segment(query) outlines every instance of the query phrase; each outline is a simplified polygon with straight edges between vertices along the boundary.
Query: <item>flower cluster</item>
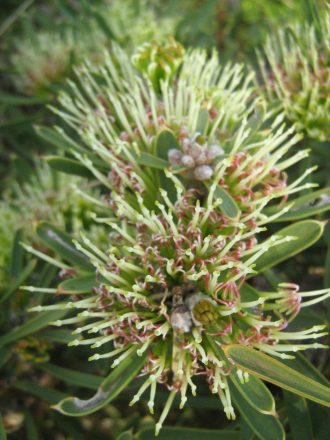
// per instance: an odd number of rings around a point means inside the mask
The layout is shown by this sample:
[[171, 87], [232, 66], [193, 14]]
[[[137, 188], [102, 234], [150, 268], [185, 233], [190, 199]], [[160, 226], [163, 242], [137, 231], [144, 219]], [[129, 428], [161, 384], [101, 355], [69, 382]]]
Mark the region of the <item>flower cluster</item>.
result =
[[270, 103], [276, 99], [280, 109], [284, 111], [289, 121], [295, 124], [297, 130], [305, 133], [308, 137], [323, 141], [330, 140], [330, 121], [329, 117], [330, 107], [329, 95], [330, 91], [330, 52], [328, 44], [330, 33], [330, 13], [328, 12], [314, 25], [297, 25], [292, 28], [281, 30], [274, 36], [269, 38], [264, 48], [264, 52], [268, 65], [264, 61], [260, 53], [259, 63], [263, 79], [263, 87]]
[[[212, 393], [218, 394], [228, 418], [235, 419], [227, 377], [234, 367], [213, 348], [234, 343], [243, 344], [282, 358], [292, 357], [285, 353], [324, 346], [320, 344], [297, 344], [288, 341], [322, 337], [321, 326], [298, 332], [285, 333], [286, 326], [299, 310], [329, 296], [329, 290], [301, 293], [293, 285], [280, 285], [278, 292], [257, 292], [247, 286], [246, 280], [255, 273], [255, 265], [259, 258], [273, 247], [289, 241], [295, 237], [276, 235], [263, 239], [264, 226], [288, 210], [288, 204], [269, 217], [263, 211], [267, 204], [281, 202], [294, 193], [312, 185], [302, 183], [311, 168], [295, 181], [288, 181], [286, 170], [306, 156], [306, 150], [287, 155], [290, 148], [300, 138], [282, 124], [283, 116], [278, 117], [266, 130], [261, 127], [269, 115], [258, 116], [260, 101], [252, 96], [251, 75], [245, 79], [241, 66], [220, 66], [215, 54], [209, 60], [203, 51], [196, 50], [184, 55], [180, 70], [174, 77], [161, 80], [159, 93], [147, 75], [138, 75], [123, 52], [115, 47], [102, 67], [87, 66], [78, 71], [80, 85], [71, 83], [72, 93], [61, 95], [62, 109], [55, 109], [80, 136], [80, 151], [72, 152], [94, 175], [107, 192], [101, 201], [110, 215], [95, 220], [109, 227], [109, 241], [102, 249], [83, 235], [76, 248], [86, 255], [95, 268], [97, 286], [82, 297], [73, 297], [70, 302], [35, 308], [41, 310], [61, 308], [76, 311], [76, 315], [53, 323], [60, 326], [74, 324], [77, 337], [71, 345], [89, 345], [97, 351], [90, 359], [112, 359], [113, 368], [135, 353], [147, 357], [141, 373], [145, 381], [132, 400], [132, 405], [150, 388], [149, 409], [153, 412], [157, 385], [168, 387], [170, 393], [156, 428], [158, 433], [177, 393], [181, 395], [180, 408], [185, 405], [188, 391], [196, 395], [195, 376], [204, 376]], [[237, 369], [238, 378], [243, 382], [249, 378]], [[301, 300], [312, 295], [313, 300]]]

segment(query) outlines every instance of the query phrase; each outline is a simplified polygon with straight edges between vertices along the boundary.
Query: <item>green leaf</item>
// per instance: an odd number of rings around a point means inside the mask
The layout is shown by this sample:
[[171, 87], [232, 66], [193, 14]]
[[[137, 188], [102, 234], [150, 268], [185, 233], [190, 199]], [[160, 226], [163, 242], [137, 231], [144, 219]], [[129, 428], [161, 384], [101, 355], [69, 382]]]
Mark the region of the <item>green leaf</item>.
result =
[[286, 227], [277, 232], [275, 235], [280, 237], [290, 236], [296, 239], [273, 246], [267, 251], [257, 260], [255, 269], [257, 272], [261, 272], [299, 253], [313, 244], [321, 237], [324, 227], [324, 223], [313, 220], [305, 220]]
[[126, 432], [122, 432], [116, 439], [117, 440], [133, 440], [133, 436], [132, 431], [124, 431]]
[[60, 329], [44, 329], [40, 334], [39, 332], [36, 336], [40, 339], [55, 342], [67, 344], [72, 341], [76, 339], [76, 335], [73, 335], [71, 331], [70, 330]]
[[245, 346], [233, 344], [233, 345], [224, 346], [223, 349], [227, 357], [233, 360], [238, 367], [259, 378], [274, 384], [291, 392], [326, 406], [330, 407], [330, 388], [323, 385], [298, 372], [279, 361], [261, 352]]
[[[169, 150], [174, 149], [180, 149], [179, 143], [174, 134], [171, 130], [167, 129], [163, 129], [158, 135], [155, 142], [156, 148], [156, 154], [159, 158], [164, 160], [168, 163], [168, 154]], [[166, 176], [164, 172], [160, 170], [159, 176], [160, 182], [160, 186], [167, 191], [169, 197], [172, 202], [174, 202], [176, 198], [176, 190], [174, 185], [172, 181], [168, 178]]]
[[93, 271], [93, 267], [90, 263], [88, 259], [84, 254], [77, 250], [72, 241], [71, 237], [61, 231], [50, 224], [44, 222], [40, 222], [37, 227], [37, 233], [38, 235], [45, 245], [58, 254], [65, 260], [69, 262], [75, 266], [79, 266], [83, 268], [88, 270]]
[[86, 151], [85, 149], [77, 144], [72, 140], [66, 137], [66, 135], [60, 131], [55, 130], [47, 127], [39, 126], [34, 126], [36, 132], [41, 138], [57, 148], [65, 149], [69, 149], [69, 150], [73, 149], [81, 151]]
[[328, 187], [305, 195], [295, 199], [283, 205], [269, 207], [262, 212], [268, 216], [270, 216], [274, 214], [282, 209], [286, 206], [292, 205], [289, 211], [284, 214], [278, 218], [273, 220], [273, 222], [278, 222], [298, 220], [318, 214], [330, 210], [330, 188]]
[[161, 158], [148, 153], [141, 152], [140, 155], [134, 155], [135, 159], [138, 164], [158, 169], [162, 170], [168, 168], [169, 164], [168, 161]]
[[0, 412], [0, 440], [7, 440], [7, 436], [4, 428], [3, 420]]
[[54, 156], [46, 156], [45, 159], [50, 166], [52, 168], [59, 171], [67, 174], [80, 176], [85, 177], [89, 177], [87, 178], [93, 177], [93, 174], [82, 164], [78, 161], [66, 157]]
[[84, 373], [77, 371], [61, 367], [53, 364], [45, 363], [37, 364], [36, 365], [38, 368], [67, 383], [81, 387], [92, 389], [94, 390], [101, 386], [102, 378], [91, 374]]
[[276, 416], [275, 402], [273, 396], [269, 390], [261, 380], [256, 377], [250, 376], [249, 381], [243, 384], [237, 379], [236, 372], [230, 376], [230, 381], [237, 390], [249, 404], [256, 410], [261, 413]]
[[290, 425], [290, 430], [293, 436], [294, 440], [309, 440], [314, 438], [312, 426], [311, 419], [308, 407], [305, 399], [301, 397], [286, 391], [283, 393]]
[[158, 157], [162, 159], [168, 163], [168, 151], [172, 149], [180, 149], [180, 145], [177, 139], [172, 131], [168, 129], [163, 129], [158, 135], [156, 139], [156, 153]]
[[92, 289], [97, 286], [95, 275], [89, 275], [83, 277], [75, 278], [71, 278], [62, 282], [58, 286], [57, 290], [59, 295], [66, 294], [77, 294], [90, 293]]
[[214, 194], [215, 198], [219, 198], [223, 201], [219, 207], [219, 208], [223, 213], [226, 216], [232, 219], [237, 219], [240, 213], [240, 211], [236, 202], [228, 192], [223, 188], [219, 186], [217, 186], [217, 187]]
[[318, 382], [319, 382], [328, 387], [330, 386], [330, 383], [324, 375], [308, 360], [304, 354], [297, 352], [299, 353], [295, 353], [295, 359], [284, 359], [280, 361], [304, 375], [306, 375], [310, 378]]
[[70, 416], [77, 417], [93, 413], [111, 402], [136, 376], [138, 374], [145, 363], [146, 359], [146, 355], [140, 357], [135, 354], [127, 358], [118, 365], [102, 383], [97, 392], [93, 397], [87, 400], [82, 400], [78, 398], [72, 397], [67, 398], [59, 402], [54, 408], [63, 414]]
[[31, 319], [27, 321], [19, 327], [15, 328], [6, 334], [0, 337], [0, 346], [10, 343], [34, 333], [41, 329], [45, 327], [51, 322], [61, 318], [67, 313], [67, 310], [53, 310], [51, 311], [41, 312]]
[[266, 415], [259, 412], [252, 406], [249, 403], [249, 401], [245, 400], [244, 396], [238, 391], [236, 387], [230, 387], [230, 391], [233, 401], [235, 407], [237, 407], [241, 415], [249, 426], [258, 437], [261, 440], [285, 440], [285, 434], [282, 426], [278, 419], [271, 415]]
[[20, 390], [38, 397], [48, 403], [53, 405], [61, 399], [65, 398], [65, 394], [51, 388], [42, 387], [37, 383], [30, 380], [22, 381], [18, 380], [13, 383], [13, 387]]
[[0, 100], [1, 104], [2, 104], [10, 106], [21, 106], [30, 105], [41, 104], [45, 102], [45, 101], [35, 97], [20, 96], [3, 93], [0, 93]]
[[199, 429], [175, 427], [165, 427], [160, 430], [159, 436], [155, 437], [154, 430], [149, 428], [144, 430], [140, 431], [137, 436], [138, 440], [174, 440], [178, 439], [183, 440], [240, 440], [240, 435], [238, 432], [226, 430], [219, 430]]

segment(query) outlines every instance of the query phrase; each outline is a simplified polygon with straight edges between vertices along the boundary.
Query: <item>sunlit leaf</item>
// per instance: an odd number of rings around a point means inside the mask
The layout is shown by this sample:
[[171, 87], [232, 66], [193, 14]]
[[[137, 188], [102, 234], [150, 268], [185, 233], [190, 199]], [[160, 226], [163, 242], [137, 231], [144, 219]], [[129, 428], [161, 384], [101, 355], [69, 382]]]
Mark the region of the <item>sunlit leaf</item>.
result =
[[293, 369], [281, 362], [261, 352], [245, 346], [235, 344], [222, 347], [227, 357], [233, 360], [238, 367], [247, 372], [266, 381], [270, 382], [289, 391], [326, 406], [330, 407], [330, 387], [325, 386], [320, 383], [315, 381]]

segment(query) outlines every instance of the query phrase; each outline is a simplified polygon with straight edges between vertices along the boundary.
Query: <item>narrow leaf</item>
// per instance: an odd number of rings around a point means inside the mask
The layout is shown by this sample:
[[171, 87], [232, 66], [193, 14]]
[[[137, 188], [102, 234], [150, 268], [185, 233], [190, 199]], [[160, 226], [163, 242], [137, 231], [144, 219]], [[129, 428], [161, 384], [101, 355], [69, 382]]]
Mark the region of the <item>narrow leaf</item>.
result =
[[305, 195], [288, 202], [288, 203], [284, 205], [269, 207], [262, 212], [267, 215], [272, 215], [282, 209], [287, 205], [292, 205], [289, 211], [284, 214], [273, 221], [278, 222], [298, 220], [318, 214], [330, 210], [330, 188], [328, 187]]
[[65, 394], [51, 388], [42, 387], [37, 383], [30, 380], [22, 381], [18, 380], [13, 383], [13, 387], [20, 390], [38, 397], [39, 398], [50, 404], [54, 404], [65, 397]]
[[239, 382], [235, 373], [230, 376], [230, 380], [237, 390], [252, 407], [261, 413], [276, 416], [275, 403], [273, 396], [269, 390], [261, 380], [256, 377], [250, 376], [249, 381], [243, 384]]
[[20, 326], [12, 330], [6, 334], [0, 337], [0, 346], [16, 341], [18, 339], [25, 337], [38, 331], [45, 327], [52, 321], [59, 319], [64, 316], [67, 312], [67, 310], [51, 310], [53, 311], [41, 312], [37, 314], [37, 315]]
[[102, 378], [91, 374], [84, 373], [77, 371], [61, 367], [53, 364], [47, 363], [43, 363], [35, 365], [40, 369], [63, 381], [76, 386], [92, 389], [94, 390], [101, 386]]
[[282, 426], [278, 419], [271, 415], [266, 415], [259, 412], [245, 400], [243, 395], [239, 393], [239, 392], [235, 386], [231, 386], [230, 389], [231, 395], [233, 399], [234, 406], [237, 407], [241, 415], [254, 433], [257, 435], [260, 440], [285, 440], [285, 434]]
[[323, 385], [298, 372], [279, 361], [261, 352], [242, 345], [232, 345], [224, 346], [223, 349], [227, 357], [233, 360], [238, 367], [247, 372], [261, 379], [272, 383], [291, 392], [326, 406], [330, 407], [330, 388]]
[[140, 356], [135, 355], [127, 358], [123, 361], [109, 375], [102, 383], [97, 392], [93, 397], [87, 400], [82, 400], [78, 398], [72, 397], [67, 398], [59, 402], [54, 408], [63, 414], [70, 416], [77, 417], [93, 413], [111, 402], [137, 375], [145, 363], [146, 356]]
[[93, 174], [82, 164], [78, 161], [66, 157], [54, 156], [46, 156], [45, 159], [50, 166], [52, 168], [59, 171], [67, 174], [80, 176], [85, 177], [93, 177]]
[[89, 275], [83, 277], [75, 278], [71, 278], [62, 282], [58, 286], [57, 290], [59, 295], [66, 294], [70, 295], [73, 294], [77, 294], [90, 293], [93, 288], [97, 286], [95, 275]]
[[75, 266], [79, 266], [85, 269], [93, 270], [93, 267], [86, 256], [76, 249], [72, 241], [71, 237], [59, 230], [53, 226], [45, 222], [41, 222], [37, 227], [37, 233], [40, 238], [43, 242], [46, 245], [52, 250], [61, 256], [65, 260], [69, 262]]
[[136, 154], [135, 159], [138, 164], [162, 170], [168, 167], [169, 165], [168, 161], [161, 158], [148, 153], [141, 152], [139, 156], [137, 155]]
[[312, 220], [305, 220], [286, 227], [277, 232], [275, 236], [284, 237], [288, 236], [295, 237], [295, 239], [273, 246], [267, 251], [257, 260], [255, 270], [260, 272], [281, 262], [299, 253], [314, 244], [322, 235], [324, 227], [324, 223]]

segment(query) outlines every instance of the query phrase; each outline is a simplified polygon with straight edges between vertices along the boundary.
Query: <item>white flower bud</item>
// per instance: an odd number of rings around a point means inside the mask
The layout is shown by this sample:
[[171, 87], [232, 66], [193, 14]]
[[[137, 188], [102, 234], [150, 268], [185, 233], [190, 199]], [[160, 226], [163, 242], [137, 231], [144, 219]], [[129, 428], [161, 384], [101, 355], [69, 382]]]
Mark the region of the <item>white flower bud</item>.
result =
[[202, 152], [202, 147], [198, 144], [194, 142], [195, 143], [192, 143], [189, 149], [189, 151], [188, 153], [192, 158], [197, 159], [200, 155]]
[[202, 151], [195, 161], [197, 165], [202, 165], [206, 163], [207, 163], [207, 159], [206, 152], [204, 151]]
[[189, 168], [193, 168], [195, 166], [195, 162], [193, 158], [191, 156], [187, 155], [183, 155], [181, 159], [181, 164]]
[[206, 155], [207, 159], [208, 160], [212, 162], [216, 157], [224, 153], [224, 150], [218, 145], [214, 144], [214, 145], [209, 146], [206, 151]]
[[203, 181], [208, 180], [212, 177], [213, 173], [213, 169], [210, 166], [206, 165], [199, 165], [201, 166], [197, 166], [194, 170], [194, 176], [196, 180]]

